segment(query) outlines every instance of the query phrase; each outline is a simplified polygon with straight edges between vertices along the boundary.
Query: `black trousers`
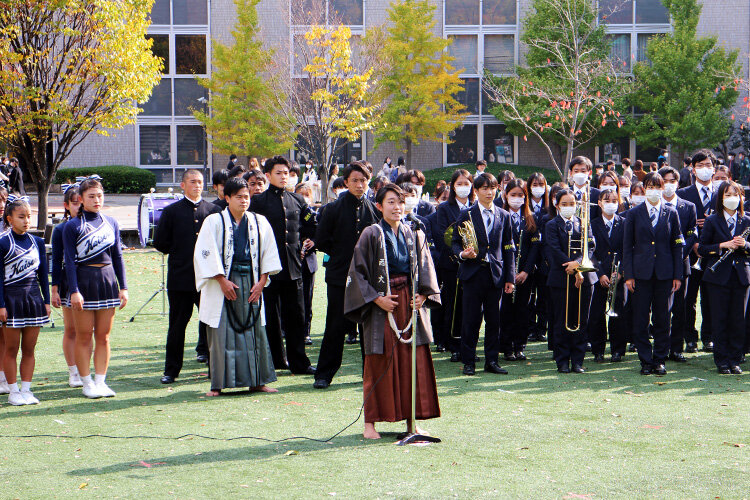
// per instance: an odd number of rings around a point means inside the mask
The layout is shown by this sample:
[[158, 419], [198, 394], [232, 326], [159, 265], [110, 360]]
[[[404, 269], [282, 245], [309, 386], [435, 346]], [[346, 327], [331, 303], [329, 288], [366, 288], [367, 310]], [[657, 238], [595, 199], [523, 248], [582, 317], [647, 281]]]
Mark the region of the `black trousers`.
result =
[[[635, 279], [635, 290], [633, 294], [633, 336], [640, 361], [644, 365], [664, 364], [668, 355], [670, 347], [669, 330], [669, 319], [672, 303], [672, 280], [660, 280], [656, 279], [644, 280]], [[651, 315], [651, 333], [653, 337], [653, 348], [649, 338], [649, 311]]]
[[609, 288], [602, 287], [599, 283], [595, 284], [590, 309], [588, 325], [589, 340], [592, 346], [592, 355], [604, 355], [606, 348], [607, 337], [609, 337], [610, 345], [610, 353], [624, 355], [626, 350], [626, 343], [623, 325], [624, 307], [624, 284], [622, 279], [616, 289], [616, 294], [614, 304], [614, 312], [619, 316], [610, 318], [606, 313], [607, 301]]
[[[263, 294], [266, 318], [266, 332], [274, 363], [275, 369], [284, 369], [288, 367], [292, 373], [304, 373], [311, 364], [305, 352], [304, 339], [306, 330], [304, 316], [303, 282], [301, 278], [294, 280], [285, 280], [271, 279], [271, 283], [264, 289]], [[284, 347], [282, 339], [282, 320], [286, 343], [286, 361], [284, 354]]]
[[[192, 316], [194, 306], [198, 307], [200, 300], [200, 293], [192, 291], [167, 290], [167, 296], [169, 304], [169, 324], [167, 334], [165, 363], [164, 374], [177, 378], [182, 368], [183, 364], [186, 328]], [[198, 341], [195, 352], [199, 355], [208, 355], [206, 332], [206, 325], [200, 321], [198, 332]]]
[[460, 352], [464, 364], [473, 365], [476, 354], [476, 350], [482, 318], [485, 322], [485, 335], [484, 342], [485, 364], [498, 361], [498, 357], [500, 350], [500, 311], [502, 295], [502, 290], [494, 285], [490, 271], [484, 269], [474, 274], [471, 279], [463, 281], [463, 322]]
[[[441, 300], [441, 306], [430, 309], [430, 319], [434, 340], [436, 345], [446, 346], [446, 343], [448, 334], [445, 327], [445, 315], [444, 306]], [[435, 268], [439, 288], [442, 290], [444, 285], [443, 281], [442, 270], [438, 268]]]
[[704, 271], [700, 271], [692, 269], [691, 274], [687, 282], [687, 289], [685, 299], [686, 318], [685, 333], [685, 342], [697, 343], [698, 339], [698, 331], [696, 328], [697, 300], [700, 291], [700, 302], [702, 320], [700, 334], [701, 343], [706, 344], [712, 340], [710, 306], [709, 300], [705, 293], [704, 288], [701, 284]]
[[311, 324], [313, 313], [312, 308], [314, 289], [315, 272], [311, 273], [308, 269], [306, 265], [303, 264], [302, 269], [303, 290], [304, 312], [304, 317], [306, 328], [306, 335], [309, 336], [311, 331]]
[[453, 353], [460, 352], [460, 343], [462, 328], [463, 313], [462, 290], [461, 284], [457, 281], [457, 270], [441, 269], [443, 284], [441, 291], [441, 301], [443, 305], [444, 321], [444, 344], [446, 348]]
[[533, 285], [534, 297], [534, 301], [530, 303], [531, 308], [532, 330], [538, 335], [544, 335], [549, 337], [549, 308], [551, 307], [549, 303], [549, 289], [546, 284], [547, 276], [535, 271], [531, 276]]
[[712, 311], [712, 328], [714, 347], [714, 360], [717, 367], [723, 367], [738, 366], [744, 350], [745, 332], [745, 321], [744, 312], [747, 306], [748, 296], [748, 287], [741, 284], [736, 273], [732, 271], [729, 283], [725, 286], [708, 283], [704, 283]]
[[686, 334], [686, 316], [687, 312], [685, 299], [687, 292], [689, 277], [685, 280], [682, 280], [680, 289], [673, 294], [673, 300], [671, 314], [670, 341], [670, 351], [673, 353], [682, 353], [684, 350]]
[[580, 320], [578, 329], [572, 332], [566, 329], [566, 298], [567, 288], [557, 287], [550, 287], [550, 299], [553, 305], [554, 313], [553, 335], [554, 339], [554, 358], [558, 367], [568, 366], [569, 362], [580, 367], [583, 363], [586, 350], [586, 336], [588, 317], [592, 295], [592, 285], [584, 283], [581, 286], [581, 293], [580, 306], [578, 304], [578, 289], [574, 287], [572, 277], [570, 283], [569, 310], [567, 315], [570, 326], [574, 326], [578, 319], [578, 310], [576, 306], [580, 307]]
[[345, 287], [327, 283], [327, 308], [325, 329], [315, 373], [315, 380], [325, 380], [330, 383], [341, 366], [345, 339], [347, 334], [352, 331], [356, 331], [356, 323], [350, 321], [344, 317], [344, 303]]
[[532, 323], [532, 319], [530, 305], [530, 299], [533, 286], [530, 277], [524, 283], [517, 286], [515, 301], [512, 298], [512, 294], [503, 294], [503, 298], [501, 310], [501, 350], [506, 354], [511, 354], [524, 351], [526, 347]]

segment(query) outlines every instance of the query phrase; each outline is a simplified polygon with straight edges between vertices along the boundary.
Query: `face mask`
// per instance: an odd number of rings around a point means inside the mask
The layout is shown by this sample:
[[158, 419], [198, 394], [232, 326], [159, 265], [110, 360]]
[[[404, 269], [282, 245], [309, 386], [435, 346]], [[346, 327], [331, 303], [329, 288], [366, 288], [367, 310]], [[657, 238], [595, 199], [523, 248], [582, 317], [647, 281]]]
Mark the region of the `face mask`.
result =
[[523, 204], [524, 202], [524, 197], [519, 197], [515, 196], [509, 198], [508, 201], [509, 206], [515, 210], [519, 209]]
[[661, 199], [663, 190], [659, 189], [646, 189], [646, 198], [647, 198], [649, 202], [655, 203]]
[[312, 206], [313, 202], [311, 198], [307, 197], [305, 197], [305, 202], [308, 206]]
[[582, 172], [577, 173], [573, 174], [573, 180], [576, 185], [581, 186], [587, 182], [588, 178], [588, 173]]
[[696, 177], [701, 181], [706, 182], [710, 180], [714, 173], [713, 167], [702, 167], [704, 168], [699, 168], [695, 170]]
[[420, 199], [421, 199], [423, 190], [423, 186], [417, 185], [416, 188], [417, 194], [417, 198]]
[[236, 158], [234, 159], [232, 159], [232, 163], [235, 164], [236, 164], [237, 160]]
[[716, 180], [711, 182], [714, 190], [718, 190], [718, 189], [724, 181], [722, 180]]
[[603, 174], [603, 170], [601, 169], [597, 169], [596, 171], [597, 175], [601, 175]]
[[576, 210], [576, 206], [564, 206], [559, 208], [560, 214], [564, 219], [568, 219], [575, 215]]
[[413, 196], [405, 198], [405, 210], [408, 212], [412, 211], [418, 204], [418, 198]]
[[599, 190], [603, 192], [608, 191], [616, 191], [616, 186], [612, 185], [602, 185], [604, 186], [600, 186]]
[[337, 197], [346, 190], [342, 189], [334, 191], [334, 195]]
[[460, 198], [468, 198], [471, 192], [471, 186], [468, 186], [463, 185], [459, 186], [454, 186], [456, 196]]
[[296, 185], [298, 182], [298, 177], [296, 176], [292, 176], [288, 177], [287, 185], [296, 186]]
[[621, 188], [620, 190], [622, 197], [626, 198], [630, 196], [630, 187], [626, 187], [628, 188]]
[[602, 209], [606, 215], [613, 215], [617, 212], [618, 206], [618, 204], [613, 202], [606, 202], [604, 203], [603, 204]]
[[532, 195], [537, 198], [540, 198], [545, 195], [546, 189], [544, 186], [535, 186], [531, 188]]
[[724, 197], [723, 202], [724, 207], [729, 210], [735, 210], [738, 208], [740, 199], [738, 196], [727, 196], [729, 197]]
[[671, 198], [676, 192], [676, 191], [678, 184], [669, 182], [670, 183], [665, 183], [664, 188], [664, 195], [667, 197]]
[[646, 197], [643, 195], [632, 195], [631, 200], [634, 206], [637, 205], [641, 204], [646, 201]]

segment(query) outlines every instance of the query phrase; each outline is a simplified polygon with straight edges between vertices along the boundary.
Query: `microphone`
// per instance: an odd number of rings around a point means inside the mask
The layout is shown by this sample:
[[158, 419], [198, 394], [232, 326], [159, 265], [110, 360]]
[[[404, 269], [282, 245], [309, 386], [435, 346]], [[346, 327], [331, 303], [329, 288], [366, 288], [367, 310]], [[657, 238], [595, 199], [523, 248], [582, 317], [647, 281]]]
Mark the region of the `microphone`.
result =
[[426, 229], [423, 223], [415, 216], [413, 212], [411, 212], [406, 216], [406, 220], [410, 222], [413, 228], [421, 229], [422, 231], [426, 231]]

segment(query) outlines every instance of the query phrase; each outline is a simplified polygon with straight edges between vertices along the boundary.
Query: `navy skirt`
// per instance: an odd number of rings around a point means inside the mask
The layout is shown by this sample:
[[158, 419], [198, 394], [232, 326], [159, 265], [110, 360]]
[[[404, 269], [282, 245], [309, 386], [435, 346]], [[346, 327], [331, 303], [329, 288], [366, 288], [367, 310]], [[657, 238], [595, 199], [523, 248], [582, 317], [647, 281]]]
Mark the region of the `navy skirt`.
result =
[[5, 326], [9, 328], [19, 328], [41, 326], [47, 323], [49, 319], [36, 275], [32, 276], [21, 281], [7, 286], [4, 290], [7, 314], [8, 318]]
[[70, 308], [70, 301], [68, 291], [67, 280], [67, 276], [65, 272], [64, 268], [63, 268], [58, 286], [58, 291], [60, 298], [62, 306]]
[[[119, 286], [112, 265], [107, 265], [103, 267], [98, 267], [82, 265], [77, 265], [77, 271], [78, 288], [83, 297], [83, 310], [99, 310], [119, 307], [120, 303], [119, 296]], [[70, 292], [67, 292], [68, 302], [70, 304]]]

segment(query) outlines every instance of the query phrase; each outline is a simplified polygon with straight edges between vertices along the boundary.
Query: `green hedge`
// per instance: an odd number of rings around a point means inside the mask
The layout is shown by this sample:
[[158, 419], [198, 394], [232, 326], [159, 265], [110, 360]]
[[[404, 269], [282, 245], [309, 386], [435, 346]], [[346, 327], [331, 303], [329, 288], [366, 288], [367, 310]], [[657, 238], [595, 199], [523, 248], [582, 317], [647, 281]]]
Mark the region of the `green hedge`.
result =
[[[496, 176], [500, 171], [507, 170], [512, 170], [517, 177], [527, 179], [532, 173], [541, 171], [545, 176], [549, 184], [559, 181], [560, 177], [556, 170], [530, 166], [495, 163], [488, 163], [486, 171], [491, 173]], [[472, 174], [476, 172], [476, 167], [474, 163], [445, 167], [423, 171], [426, 179], [425, 192], [433, 193], [438, 180], [442, 179], [448, 182], [455, 170], [462, 168], [467, 170]]]
[[57, 172], [53, 183], [58, 184], [74, 182], [77, 176], [87, 176], [96, 174], [102, 177], [102, 182], [105, 192], [112, 193], [147, 193], [151, 187], [155, 187], [156, 182], [156, 178], [153, 172], [135, 167], [116, 165], [114, 166], [109, 166], [74, 168], [62, 168]]

